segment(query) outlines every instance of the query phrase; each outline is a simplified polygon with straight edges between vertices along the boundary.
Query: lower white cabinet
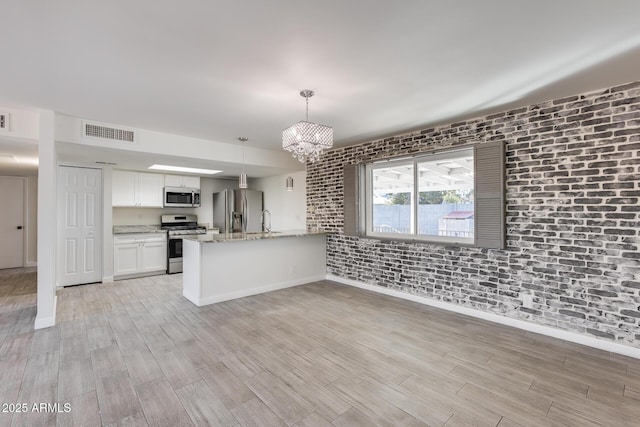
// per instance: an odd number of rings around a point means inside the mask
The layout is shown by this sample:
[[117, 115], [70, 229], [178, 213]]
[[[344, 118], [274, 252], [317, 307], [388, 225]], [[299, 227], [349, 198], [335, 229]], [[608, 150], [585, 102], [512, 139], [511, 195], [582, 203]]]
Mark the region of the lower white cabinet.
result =
[[114, 235], [114, 276], [117, 278], [125, 276], [140, 276], [153, 274], [166, 271], [167, 255], [167, 238], [165, 233], [139, 233], [137, 234], [122, 234]]

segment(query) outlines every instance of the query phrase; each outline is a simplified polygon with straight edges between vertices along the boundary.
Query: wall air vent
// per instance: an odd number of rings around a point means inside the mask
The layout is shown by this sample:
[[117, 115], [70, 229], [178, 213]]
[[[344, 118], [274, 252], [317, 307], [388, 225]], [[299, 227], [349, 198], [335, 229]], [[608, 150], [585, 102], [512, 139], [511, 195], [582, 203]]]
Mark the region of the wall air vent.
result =
[[82, 126], [82, 136], [85, 137], [131, 143], [135, 143], [135, 131], [129, 129], [119, 128], [98, 123], [88, 122], [83, 122]]
[[8, 113], [0, 112], [0, 131], [8, 132], [9, 130], [9, 115]]

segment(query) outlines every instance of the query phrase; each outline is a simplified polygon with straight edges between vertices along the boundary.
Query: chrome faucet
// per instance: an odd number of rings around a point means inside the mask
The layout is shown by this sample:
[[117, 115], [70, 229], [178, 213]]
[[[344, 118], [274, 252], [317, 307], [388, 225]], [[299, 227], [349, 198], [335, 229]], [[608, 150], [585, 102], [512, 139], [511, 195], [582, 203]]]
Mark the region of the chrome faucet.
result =
[[[265, 209], [265, 210], [262, 211], [261, 223], [262, 221], [263, 230], [267, 232], [271, 232], [271, 215], [270, 211]], [[269, 217], [269, 221], [268, 226], [266, 225], [265, 220], [265, 214], [269, 214], [268, 219]]]

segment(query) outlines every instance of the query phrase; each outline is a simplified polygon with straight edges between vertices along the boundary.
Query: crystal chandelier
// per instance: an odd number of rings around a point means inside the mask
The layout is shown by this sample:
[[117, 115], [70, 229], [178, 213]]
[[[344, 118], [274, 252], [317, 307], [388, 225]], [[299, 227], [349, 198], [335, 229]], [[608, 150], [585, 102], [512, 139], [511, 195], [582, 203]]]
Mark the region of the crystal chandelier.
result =
[[306, 99], [306, 120], [299, 122], [283, 131], [282, 136], [282, 145], [284, 149], [291, 152], [294, 157], [304, 164], [307, 161], [314, 162], [318, 160], [323, 150], [330, 148], [333, 144], [333, 128], [328, 126], [310, 122], [308, 120], [308, 108], [309, 98], [313, 96], [314, 92], [310, 90], [301, 90], [300, 95]]

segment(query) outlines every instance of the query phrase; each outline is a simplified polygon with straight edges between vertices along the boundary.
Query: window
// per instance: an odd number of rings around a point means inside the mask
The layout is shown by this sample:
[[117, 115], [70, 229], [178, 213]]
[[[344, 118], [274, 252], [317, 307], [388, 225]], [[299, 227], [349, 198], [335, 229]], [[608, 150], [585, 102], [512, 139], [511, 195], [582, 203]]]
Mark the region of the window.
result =
[[371, 211], [370, 231], [374, 233], [388, 233], [413, 234], [414, 226], [414, 188], [413, 184], [414, 174], [414, 163], [399, 163], [389, 166], [371, 168], [371, 198], [372, 202]]
[[475, 207], [474, 202], [474, 148], [467, 148], [440, 153], [424, 155], [410, 159], [386, 161], [367, 165], [365, 169], [365, 231], [367, 235], [411, 238], [443, 242], [474, 244]]
[[501, 140], [476, 144], [459, 149], [407, 158], [376, 162], [364, 165], [343, 164], [343, 235], [359, 237], [364, 236], [410, 239], [448, 243], [471, 244], [478, 247], [497, 249], [504, 249], [506, 242], [505, 209], [505, 143]]

